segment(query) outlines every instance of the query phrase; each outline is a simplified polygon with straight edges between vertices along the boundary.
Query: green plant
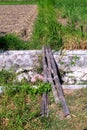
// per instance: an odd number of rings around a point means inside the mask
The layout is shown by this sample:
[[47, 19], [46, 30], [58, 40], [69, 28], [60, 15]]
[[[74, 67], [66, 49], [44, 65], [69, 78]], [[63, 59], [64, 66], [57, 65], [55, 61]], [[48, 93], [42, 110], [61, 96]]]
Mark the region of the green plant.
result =
[[53, 48], [58, 50], [63, 44], [61, 34], [60, 36], [60, 31], [59, 31], [61, 27], [58, 23], [56, 18], [56, 14], [54, 6], [55, 5], [55, 1], [47, 0], [41, 1], [43, 0], [39, 0], [38, 7], [39, 12], [35, 25], [33, 33], [33, 36], [31, 42], [30, 46], [31, 45], [37, 49], [37, 48], [41, 48], [42, 46], [42, 45], [46, 44], [44, 45], [49, 45]]
[[76, 60], [77, 61], [81, 58], [76, 55], [75, 54], [72, 58], [71, 65], [75, 65], [76, 64]]
[[0, 72], [0, 85], [13, 84], [13, 80], [15, 79], [16, 75], [13, 73], [9, 71], [3, 70], [1, 71]]
[[[30, 95], [24, 92], [21, 92], [21, 91], [12, 96], [11, 95], [3, 94], [5, 95], [0, 95], [0, 129], [3, 130], [41, 130], [48, 130], [55, 129], [53, 130], [60, 129], [64, 129], [62, 130], [68, 129], [66, 130], [72, 129], [70, 130], [79, 129], [83, 129], [87, 127], [86, 123], [87, 119], [86, 103], [87, 103], [86, 98], [87, 100], [87, 89], [83, 89], [76, 91], [72, 92], [72, 90], [70, 94], [68, 92], [65, 94], [68, 105], [70, 109], [71, 117], [71, 119], [68, 119], [68, 120], [62, 117], [63, 115], [62, 111], [61, 110], [61, 105], [54, 104], [53, 100], [49, 106], [50, 110], [49, 118], [44, 117], [40, 117], [40, 104], [41, 96], [37, 94], [34, 100], [31, 100]], [[54, 98], [52, 97], [50, 98], [52, 98], [51, 100]], [[52, 93], [49, 94], [52, 95]]]
[[24, 49], [28, 49], [29, 45], [27, 42], [25, 42], [16, 36], [17, 35], [11, 34], [7, 34], [9, 35], [1, 36], [0, 37], [0, 49], [7, 50], [19, 50], [22, 49], [20, 50]]
[[33, 85], [35, 86], [29, 84], [28, 86], [25, 82], [24, 86], [23, 84], [19, 85], [11, 85], [4, 87], [5, 93], [7, 93], [7, 95], [11, 95], [11, 96], [16, 94], [17, 93], [26, 93], [32, 96], [31, 97], [35, 96], [33, 97], [35, 97], [36, 94], [42, 94], [46, 92], [50, 92], [51, 88], [51, 85], [48, 83], [42, 83], [38, 82], [40, 83], [36, 85], [38, 86]]

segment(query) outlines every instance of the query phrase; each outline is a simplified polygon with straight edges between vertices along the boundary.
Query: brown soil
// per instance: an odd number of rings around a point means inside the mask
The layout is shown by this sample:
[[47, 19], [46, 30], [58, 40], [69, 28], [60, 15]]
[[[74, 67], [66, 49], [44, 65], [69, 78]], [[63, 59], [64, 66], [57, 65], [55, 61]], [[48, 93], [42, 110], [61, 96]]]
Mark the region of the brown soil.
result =
[[31, 37], [32, 32], [33, 28], [33, 24], [37, 15], [37, 6], [35, 5], [0, 5], [0, 35], [1, 35], [9, 33], [14, 33], [21, 37], [22, 39], [27, 40]]
[[58, 18], [58, 22], [64, 26], [66, 26], [68, 23], [68, 19], [66, 18], [60, 18], [62, 17]]

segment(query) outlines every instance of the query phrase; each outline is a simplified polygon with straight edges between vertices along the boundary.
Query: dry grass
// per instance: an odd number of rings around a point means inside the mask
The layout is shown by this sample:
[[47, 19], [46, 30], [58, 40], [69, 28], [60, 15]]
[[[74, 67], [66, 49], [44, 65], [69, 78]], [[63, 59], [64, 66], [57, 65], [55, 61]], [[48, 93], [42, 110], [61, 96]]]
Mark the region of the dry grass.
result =
[[87, 40], [85, 39], [83, 39], [79, 38], [79, 39], [75, 37], [70, 37], [72, 38], [68, 38], [65, 40], [64, 49], [69, 50], [78, 50], [82, 49], [83, 50], [87, 50]]

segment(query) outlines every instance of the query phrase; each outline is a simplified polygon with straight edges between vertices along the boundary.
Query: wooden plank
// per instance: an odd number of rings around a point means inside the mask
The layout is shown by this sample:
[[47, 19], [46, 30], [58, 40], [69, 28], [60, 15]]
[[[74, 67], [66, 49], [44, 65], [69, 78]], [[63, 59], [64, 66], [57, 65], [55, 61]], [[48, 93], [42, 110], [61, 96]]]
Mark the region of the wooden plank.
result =
[[[48, 103], [48, 97], [47, 93], [43, 93], [42, 98], [42, 113], [41, 111], [42, 116], [45, 116], [46, 113], [47, 118], [49, 114]], [[46, 61], [45, 56], [46, 58], [45, 53], [45, 47], [42, 48], [43, 53], [43, 57], [42, 61], [43, 67], [44, 78], [44, 82], [48, 82], [47, 77], [47, 68]]]
[[54, 72], [53, 75], [54, 73], [54, 78], [56, 85], [56, 87], [59, 97], [60, 100], [62, 105], [65, 117], [66, 117], [68, 116], [68, 118], [70, 114], [68, 106], [67, 106], [66, 102], [63, 91], [62, 86], [60, 83], [57, 72], [58, 67], [56, 70], [56, 67], [58, 66], [56, 66], [54, 58], [51, 50], [49, 46], [48, 48], [49, 54], [51, 60], [53, 72]]
[[55, 84], [54, 83], [52, 76], [52, 70], [51, 61], [47, 48], [46, 49], [46, 55], [48, 67], [48, 80], [50, 84], [51, 82], [53, 95], [54, 97], [55, 103], [59, 103], [59, 99], [58, 95]]

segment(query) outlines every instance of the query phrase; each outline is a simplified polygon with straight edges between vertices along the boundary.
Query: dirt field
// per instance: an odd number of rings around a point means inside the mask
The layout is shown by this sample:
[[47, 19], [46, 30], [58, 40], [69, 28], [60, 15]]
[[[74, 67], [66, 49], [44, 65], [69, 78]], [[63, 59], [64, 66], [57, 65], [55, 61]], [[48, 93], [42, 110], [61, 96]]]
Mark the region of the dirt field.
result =
[[27, 40], [31, 37], [33, 26], [33, 24], [37, 15], [37, 6], [35, 5], [2, 5], [4, 6], [0, 5], [0, 35], [6, 34], [9, 33], [15, 33], [19, 36], [25, 40]]

